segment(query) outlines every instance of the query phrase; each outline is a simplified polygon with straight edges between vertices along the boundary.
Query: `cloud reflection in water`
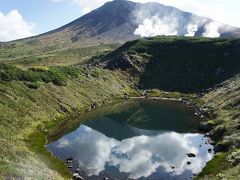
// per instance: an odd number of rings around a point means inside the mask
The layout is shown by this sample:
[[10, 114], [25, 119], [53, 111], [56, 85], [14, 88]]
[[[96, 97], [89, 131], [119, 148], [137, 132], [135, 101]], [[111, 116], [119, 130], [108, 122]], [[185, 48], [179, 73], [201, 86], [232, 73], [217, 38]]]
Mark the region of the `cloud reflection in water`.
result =
[[[162, 167], [166, 173], [170, 173], [173, 175], [181, 175], [186, 170], [196, 174], [200, 172], [205, 163], [211, 159], [213, 155], [198, 147], [203, 141], [203, 136], [198, 134], [181, 134], [174, 132], [163, 132], [153, 136], [143, 135], [133, 137], [120, 141], [108, 137], [101, 133], [82, 124], [77, 130], [72, 133], [67, 135], [55, 142], [49, 145], [50, 150], [54, 152], [54, 148], [62, 151], [74, 157], [78, 162], [80, 167], [86, 172], [88, 176], [96, 175], [105, 170], [106, 165], [117, 167], [121, 173], [128, 173], [130, 178], [136, 179], [142, 177], [147, 177], [157, 171], [159, 167]], [[186, 153], [192, 153], [196, 154], [196, 158], [191, 158], [187, 157]], [[191, 165], [187, 165], [187, 161], [191, 161]], [[174, 169], [170, 168], [174, 165]], [[210, 147], [210, 145], [204, 145]]]

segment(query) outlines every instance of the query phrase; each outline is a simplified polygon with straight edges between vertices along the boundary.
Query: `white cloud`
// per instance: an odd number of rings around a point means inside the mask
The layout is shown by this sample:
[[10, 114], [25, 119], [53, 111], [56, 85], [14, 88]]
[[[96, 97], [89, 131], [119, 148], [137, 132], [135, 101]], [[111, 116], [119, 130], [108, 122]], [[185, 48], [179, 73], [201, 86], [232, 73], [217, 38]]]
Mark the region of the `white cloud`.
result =
[[0, 14], [0, 41], [8, 41], [22, 38], [35, 35], [34, 34], [33, 31], [35, 26], [34, 24], [29, 22], [25, 21], [20, 13], [16, 10], [12, 10], [8, 14], [4, 15], [1, 11]]

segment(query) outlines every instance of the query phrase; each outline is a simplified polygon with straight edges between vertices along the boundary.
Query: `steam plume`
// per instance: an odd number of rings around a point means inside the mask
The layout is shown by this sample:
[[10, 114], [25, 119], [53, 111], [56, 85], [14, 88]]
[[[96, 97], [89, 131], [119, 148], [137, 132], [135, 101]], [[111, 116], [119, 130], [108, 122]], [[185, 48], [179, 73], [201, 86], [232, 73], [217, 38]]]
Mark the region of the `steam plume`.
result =
[[176, 35], [178, 34], [177, 27], [177, 22], [175, 18], [162, 18], [162, 19], [157, 15], [155, 16], [150, 17], [152, 18], [146, 18], [143, 22], [143, 23], [138, 26], [138, 27], [134, 32], [135, 35], [139, 35], [142, 37], [149, 37], [159, 35]]
[[150, 37], [158, 35], [163, 35], [170, 36], [168, 35], [191, 36], [196, 36], [213, 37], [220, 37], [219, 29], [221, 24], [217, 23], [206, 18], [200, 17], [194, 15], [190, 15], [187, 13], [183, 13], [176, 9], [161, 5], [157, 5], [154, 3], [148, 3], [143, 6], [139, 6], [134, 13], [134, 22], [138, 25], [133, 34], [143, 37]]
[[205, 32], [203, 34], [204, 37], [212, 37], [212, 38], [216, 37], [220, 37], [220, 33], [218, 32], [219, 28], [219, 23], [213, 22], [211, 22], [205, 25]]
[[194, 24], [190, 23], [189, 25], [188, 23], [187, 29], [188, 33], [184, 35], [186, 36], [190, 36], [191, 38], [191, 36], [195, 36], [195, 34], [198, 29], [199, 25], [198, 24]]

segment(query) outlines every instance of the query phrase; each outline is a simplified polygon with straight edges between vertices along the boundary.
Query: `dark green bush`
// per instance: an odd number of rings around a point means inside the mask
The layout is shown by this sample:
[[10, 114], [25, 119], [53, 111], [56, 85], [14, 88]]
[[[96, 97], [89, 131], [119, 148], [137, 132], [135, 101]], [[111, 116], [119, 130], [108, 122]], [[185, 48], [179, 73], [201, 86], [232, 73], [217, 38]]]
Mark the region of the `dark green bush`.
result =
[[27, 82], [23, 83], [29, 88], [32, 89], [37, 89], [42, 85], [38, 82]]
[[72, 67], [62, 67], [58, 68], [51, 68], [49, 69], [55, 72], [57, 72], [61, 74], [67, 75], [68, 77], [72, 77], [76, 78], [79, 77], [80, 71], [78, 68]]
[[48, 83], [52, 82], [54, 85], [61, 86], [65, 86], [67, 83], [67, 78], [71, 77], [75, 78], [79, 76], [80, 71], [78, 68], [70, 67], [60, 67], [40, 68], [31, 68], [28, 70], [23, 70], [15, 66], [11, 65], [4, 64], [0, 64], [0, 81], [14, 81], [12, 80], [28, 82], [24, 83], [30, 88], [34, 88], [32, 89], [38, 88], [39, 84], [39, 83], [36, 82], [43, 82]]
[[9, 73], [5, 72], [0, 72], [0, 79], [4, 81], [11, 81], [12, 79], [12, 78]]

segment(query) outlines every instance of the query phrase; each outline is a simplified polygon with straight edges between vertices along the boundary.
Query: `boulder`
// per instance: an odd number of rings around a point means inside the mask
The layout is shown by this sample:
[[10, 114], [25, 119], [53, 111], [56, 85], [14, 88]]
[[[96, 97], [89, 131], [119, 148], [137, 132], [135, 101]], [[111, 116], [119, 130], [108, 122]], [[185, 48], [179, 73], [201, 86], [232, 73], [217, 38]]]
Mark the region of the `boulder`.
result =
[[70, 158], [66, 159], [66, 163], [72, 163], [73, 162], [73, 158], [72, 157], [68, 157]]
[[212, 131], [213, 125], [203, 121], [201, 121], [198, 128], [199, 130], [205, 132], [209, 132], [211, 129]]
[[195, 157], [197, 156], [193, 153], [188, 153], [187, 156], [191, 158]]
[[77, 173], [74, 173], [73, 176], [73, 180], [84, 180], [84, 178]]

